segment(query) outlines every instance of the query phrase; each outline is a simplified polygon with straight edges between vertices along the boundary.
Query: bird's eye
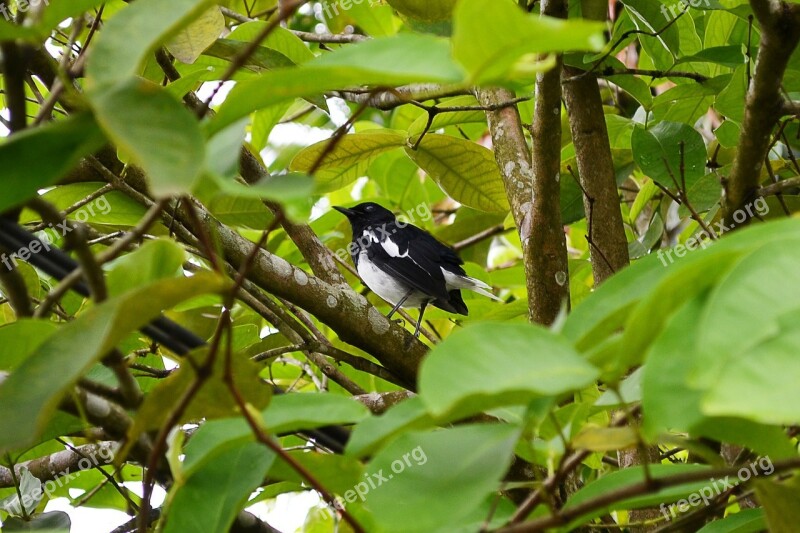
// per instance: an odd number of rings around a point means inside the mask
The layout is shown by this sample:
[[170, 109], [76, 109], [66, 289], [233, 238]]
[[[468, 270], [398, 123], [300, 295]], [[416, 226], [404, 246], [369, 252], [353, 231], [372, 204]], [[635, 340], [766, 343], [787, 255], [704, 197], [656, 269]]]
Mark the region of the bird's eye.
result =
[[370, 205], [369, 205], [365, 207], [366, 212], [367, 211], [374, 211], [374, 206]]

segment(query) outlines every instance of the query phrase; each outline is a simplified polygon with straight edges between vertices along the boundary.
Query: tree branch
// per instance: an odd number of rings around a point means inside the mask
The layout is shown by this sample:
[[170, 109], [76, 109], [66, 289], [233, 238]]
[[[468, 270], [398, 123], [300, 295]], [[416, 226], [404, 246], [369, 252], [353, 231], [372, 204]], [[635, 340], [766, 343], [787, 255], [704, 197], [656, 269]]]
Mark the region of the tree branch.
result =
[[784, 111], [784, 100], [781, 94], [781, 84], [790, 58], [800, 42], [800, 4], [762, 0], [751, 0], [750, 4], [761, 26], [761, 34], [755, 71], [746, 96], [744, 118], [732, 168], [729, 178], [725, 183], [725, 197], [724, 216], [727, 223], [731, 224], [733, 214], [755, 198], [759, 187], [761, 171], [770, 146], [772, 130]]
[[478, 88], [475, 92], [480, 104], [492, 110], [486, 113], [493, 144], [495, 159], [504, 183], [505, 190], [522, 246], [528, 296], [529, 319], [533, 320], [536, 315], [535, 309], [539, 302], [535, 298], [537, 273], [535, 269], [535, 251], [532, 236], [534, 230], [533, 209], [533, 180], [530, 162], [531, 156], [525, 136], [518, 108], [515, 106], [495, 108], [499, 103], [514, 100], [515, 95], [507, 89], [495, 88]]
[[[561, 145], [561, 82], [562, 57], [558, 55], [553, 69], [537, 75], [534, 112], [531, 131], [532, 138], [533, 198], [531, 245], [531, 270], [533, 275], [532, 292], [530, 311], [531, 321], [549, 326], [555, 321], [564, 306], [569, 306], [569, 281], [567, 249], [561, 214], [560, 189]], [[542, 15], [566, 19], [566, 6], [564, 0], [543, 0], [541, 4]]]

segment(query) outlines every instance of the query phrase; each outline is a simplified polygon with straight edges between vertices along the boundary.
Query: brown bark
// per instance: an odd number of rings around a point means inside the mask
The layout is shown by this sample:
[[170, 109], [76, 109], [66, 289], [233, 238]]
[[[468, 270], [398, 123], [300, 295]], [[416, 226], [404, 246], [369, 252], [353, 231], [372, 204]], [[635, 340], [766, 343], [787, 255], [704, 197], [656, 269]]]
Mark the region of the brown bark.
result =
[[[507, 197], [520, 239], [522, 248], [528, 297], [529, 319], [535, 321], [537, 304], [535, 294], [537, 286], [533, 242], [530, 237], [534, 228], [532, 206], [532, 172], [530, 164], [530, 151], [527, 144], [519, 112], [515, 105], [486, 112], [490, 132], [496, 161], [503, 180]], [[478, 88], [475, 94], [482, 106], [491, 107], [515, 99], [515, 94], [507, 89], [493, 88]]]
[[573, 78], [582, 72], [571, 68], [565, 68], [564, 97], [569, 116], [571, 130], [577, 158], [578, 177], [584, 192], [584, 203], [588, 226], [587, 237], [590, 243], [590, 254], [595, 285], [599, 285], [614, 273], [628, 265], [629, 261], [627, 242], [623, 226], [613, 163], [599, 88], [596, 78], [592, 76]]
[[758, 193], [761, 171], [770, 146], [772, 129], [785, 110], [785, 103], [781, 93], [781, 85], [790, 57], [800, 41], [800, 5], [792, 3], [761, 0], [751, 0], [750, 4], [761, 26], [761, 35], [755, 71], [746, 95], [745, 113], [731, 174], [725, 185], [725, 206], [724, 215], [728, 226], [734, 226], [732, 218], [734, 213], [755, 199]]
[[[568, 261], [565, 237], [561, 214], [560, 190], [561, 146], [561, 77], [562, 61], [559, 55], [553, 69], [538, 75], [535, 90], [535, 104], [532, 125], [533, 212], [532, 217], [531, 248], [534, 252], [531, 256], [533, 274], [531, 318], [534, 322], [548, 325], [554, 322], [564, 305], [569, 303], [569, 284]], [[561, 18], [566, 18], [566, 6], [564, 0], [542, 0], [541, 11], [545, 15]]]

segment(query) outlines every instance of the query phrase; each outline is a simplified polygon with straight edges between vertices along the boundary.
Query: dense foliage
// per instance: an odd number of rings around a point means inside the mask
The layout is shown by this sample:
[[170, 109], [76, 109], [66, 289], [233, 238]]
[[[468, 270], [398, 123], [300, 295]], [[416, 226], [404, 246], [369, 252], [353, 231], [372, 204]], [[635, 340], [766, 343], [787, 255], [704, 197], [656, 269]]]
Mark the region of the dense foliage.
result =
[[[319, 496], [301, 515], [302, 531], [486, 531], [657, 530], [721, 532], [794, 531], [800, 521], [797, 438], [800, 421], [800, 226], [798, 212], [800, 129], [800, 2], [773, 0], [321, 0], [0, 0], [1, 113], [0, 212], [41, 238], [0, 250], [0, 512], [4, 530], [69, 531], [73, 514], [53, 509], [53, 503], [128, 513], [101, 530], [128, 531], [276, 531], [268, 524], [308, 491]], [[331, 206], [376, 201], [458, 250], [469, 274], [490, 284], [503, 303], [465, 293], [469, 317], [429, 308], [420, 340], [412, 336], [416, 310], [396, 322], [384, 318], [390, 307], [362, 285], [349, 258], [350, 227]], [[192, 350], [171, 349], [139, 330], [162, 315], [206, 341]], [[57, 247], [67, 250], [81, 267], [63, 280], [45, 265]], [[340, 446], [324, 435], [350, 436]]]

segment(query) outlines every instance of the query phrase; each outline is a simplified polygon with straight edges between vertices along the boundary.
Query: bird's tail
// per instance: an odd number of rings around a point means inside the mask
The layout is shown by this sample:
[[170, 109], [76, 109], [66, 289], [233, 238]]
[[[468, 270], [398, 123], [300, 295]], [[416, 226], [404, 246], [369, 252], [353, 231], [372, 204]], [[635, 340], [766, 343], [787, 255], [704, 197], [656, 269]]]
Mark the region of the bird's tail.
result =
[[503, 302], [503, 300], [495, 295], [491, 292], [491, 286], [480, 280], [467, 276], [457, 276], [454, 285], [460, 289], [466, 289], [498, 301]]

